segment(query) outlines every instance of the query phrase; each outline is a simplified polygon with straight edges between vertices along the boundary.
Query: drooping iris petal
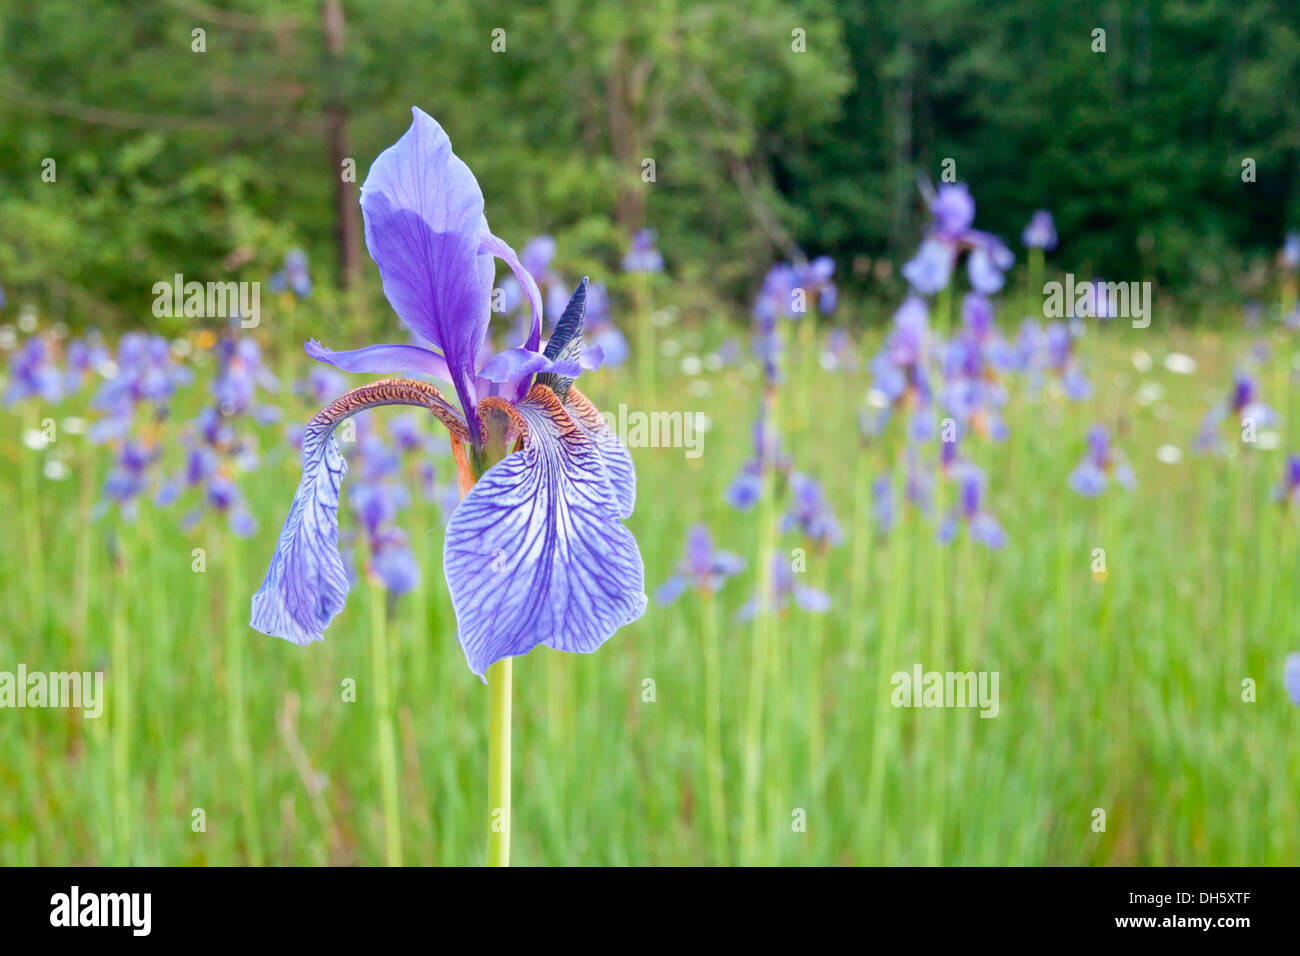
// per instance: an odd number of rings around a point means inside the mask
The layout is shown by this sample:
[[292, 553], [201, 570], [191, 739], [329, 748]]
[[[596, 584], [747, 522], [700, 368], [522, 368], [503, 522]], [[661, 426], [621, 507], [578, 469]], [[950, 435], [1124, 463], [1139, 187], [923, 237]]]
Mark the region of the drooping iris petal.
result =
[[371, 346], [349, 351], [335, 351], [324, 346], [314, 339], [306, 343], [305, 350], [310, 357], [344, 371], [365, 374], [395, 374], [400, 373], [429, 375], [451, 383], [450, 373], [445, 359], [431, 350], [417, 346], [397, 344]]
[[444, 545], [444, 566], [462, 643], [471, 670], [482, 677], [493, 662], [526, 653], [538, 645], [585, 654], [598, 649], [618, 628], [638, 618], [645, 610], [644, 569], [636, 541], [619, 520], [620, 507], [597, 443], [572, 420], [548, 386], [536, 385], [517, 409], [525, 447], [489, 469], [469, 491], [448, 523]]
[[[494, 254], [483, 250], [484, 239], [489, 235], [483, 212], [483, 196], [471, 171], [452, 151], [450, 141], [438, 123], [418, 108], [412, 108], [413, 123], [405, 134], [375, 160], [363, 185], [361, 201], [367, 247], [380, 272], [386, 297], [407, 326], [442, 352], [463, 407], [468, 410], [475, 406], [474, 364], [486, 334], [495, 269]], [[471, 432], [477, 432], [476, 416], [468, 415]]]
[[341, 422], [364, 409], [391, 404], [417, 405], [433, 411], [460, 439], [468, 438], [467, 429], [434, 385], [407, 379], [388, 379], [354, 389], [323, 409], [307, 423], [302, 442], [303, 475], [263, 583], [252, 599], [251, 627], [267, 635], [280, 637], [299, 645], [323, 639], [322, 631], [343, 608], [349, 585], [349, 575], [338, 548], [338, 513], [341, 483], [348, 467], [332, 435]]

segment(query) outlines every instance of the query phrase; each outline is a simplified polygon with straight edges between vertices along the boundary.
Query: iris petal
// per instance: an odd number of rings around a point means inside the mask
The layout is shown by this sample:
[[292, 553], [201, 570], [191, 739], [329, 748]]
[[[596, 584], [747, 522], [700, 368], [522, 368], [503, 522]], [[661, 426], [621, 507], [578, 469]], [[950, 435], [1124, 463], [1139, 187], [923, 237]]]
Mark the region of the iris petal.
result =
[[[363, 185], [361, 201], [367, 247], [380, 272], [386, 297], [405, 324], [441, 351], [465, 409], [475, 405], [474, 362], [484, 339], [490, 316], [490, 299], [495, 270], [493, 255], [480, 249], [487, 230], [481, 191], [471, 171], [452, 151], [450, 141], [437, 122], [415, 107], [409, 131], [375, 160]], [[472, 431], [478, 424], [470, 417]]]
[[636, 473], [630, 452], [591, 401], [575, 388], [570, 387], [564, 406], [572, 419], [595, 443], [604, 461], [619, 507], [619, 518], [626, 518], [633, 513], [636, 497]]
[[314, 339], [306, 344], [305, 350], [310, 357], [344, 371], [355, 373], [388, 375], [400, 373], [430, 375], [450, 383], [451, 379], [446, 360], [436, 352], [419, 346], [398, 344], [369, 346], [359, 349], [340, 352], [327, 348]]
[[645, 609], [644, 568], [635, 539], [619, 521], [621, 509], [596, 440], [574, 422], [549, 387], [537, 384], [517, 407], [524, 447], [489, 469], [470, 490], [449, 521], [444, 544], [444, 566], [464, 650], [471, 670], [481, 676], [494, 661], [526, 653], [538, 645], [571, 652], [592, 653], [619, 628], [639, 617]]
[[464, 439], [469, 434], [455, 412], [433, 385], [408, 379], [385, 379], [353, 390], [321, 410], [305, 427], [302, 444], [303, 476], [285, 522], [264, 582], [252, 600], [251, 627], [267, 635], [280, 637], [299, 645], [323, 639], [322, 631], [343, 608], [349, 585], [349, 574], [338, 549], [338, 513], [341, 482], [348, 467], [332, 435], [340, 423], [360, 411], [381, 405], [406, 404], [428, 408], [444, 421], [455, 436]]
[[505, 261], [522, 287], [530, 304], [532, 319], [531, 329], [523, 347], [535, 352], [539, 350], [543, 313], [542, 298], [534, 278], [522, 264], [512, 247], [491, 233], [482, 236], [480, 250]]

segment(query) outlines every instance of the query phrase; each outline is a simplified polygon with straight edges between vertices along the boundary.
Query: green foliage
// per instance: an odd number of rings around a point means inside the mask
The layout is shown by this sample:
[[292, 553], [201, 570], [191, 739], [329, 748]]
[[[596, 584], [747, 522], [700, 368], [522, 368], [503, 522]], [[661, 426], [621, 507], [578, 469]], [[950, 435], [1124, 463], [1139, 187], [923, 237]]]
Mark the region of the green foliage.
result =
[[[515, 246], [540, 231], [555, 234], [565, 264], [609, 277], [636, 227], [653, 225], [673, 274], [717, 295], [746, 300], [758, 275], [776, 258], [830, 252], [845, 284], [866, 283], [866, 256], [898, 263], [911, 253], [923, 216], [914, 182], [918, 172], [935, 179], [947, 157], [976, 194], [981, 224], [1014, 243], [1033, 208], [1052, 209], [1064, 244], [1055, 260], [1068, 269], [1196, 292], [1226, 286], [1266, 261], [1300, 213], [1296, 187], [1300, 139], [1300, 21], [1283, 1], [1113, 4], [931, 0], [904, 4], [851, 0], [650, 0], [632, 5], [573, 0], [524, 5], [496, 0], [344, 0], [345, 40], [338, 55], [327, 51], [321, 4], [292, 0], [222, 4], [0, 0], [0, 281], [75, 321], [143, 321], [152, 283], [178, 272], [198, 278], [265, 279], [292, 245], [308, 249], [320, 287], [336, 279], [337, 174], [328, 139], [330, 108], [344, 110], [357, 174], [404, 129], [413, 103], [439, 118], [483, 184], [490, 221]], [[1245, 157], [1257, 163], [1257, 183], [1240, 180]], [[57, 183], [41, 180], [46, 157], [57, 162]], [[1106, 52], [1092, 50], [1096, 28], [1106, 29]], [[654, 183], [643, 181], [644, 161], [654, 160]], [[195, 29], [204, 29], [204, 52], [193, 50]]]

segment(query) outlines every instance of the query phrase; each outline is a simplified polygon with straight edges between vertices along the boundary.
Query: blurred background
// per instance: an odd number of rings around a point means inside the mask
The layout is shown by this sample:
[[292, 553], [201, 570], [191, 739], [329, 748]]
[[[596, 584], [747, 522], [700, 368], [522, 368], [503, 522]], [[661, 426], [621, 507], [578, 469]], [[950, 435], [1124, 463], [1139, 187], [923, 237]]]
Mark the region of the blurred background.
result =
[[[593, 278], [587, 330], [608, 360], [579, 384], [602, 410], [691, 416], [700, 445], [634, 446], [640, 501], [629, 522], [646, 563], [647, 614], [589, 657], [538, 650], [516, 662], [514, 859], [523, 864], [1278, 864], [1296, 859], [1300, 660], [1292, 596], [1300, 565], [1297, 357], [1300, 187], [1300, 11], [1279, 0], [1120, 3], [808, 0], [493, 3], [476, 0], [0, 1], [0, 814], [0, 864], [477, 864], [485, 860], [487, 697], [460, 650], [441, 568], [442, 529], [458, 498], [445, 435], [428, 416], [364, 415], [342, 442], [350, 463], [340, 523], [354, 588], [323, 643], [300, 649], [249, 630], [248, 611], [298, 481], [302, 422], [362, 377], [335, 374], [302, 354], [309, 336], [339, 350], [405, 339], [362, 240], [358, 188], [375, 156], [407, 130], [413, 104], [438, 119], [482, 186], [488, 220], [540, 281], [552, 319], [579, 277]], [[1067, 275], [1151, 284], [1150, 328], [1110, 311], [1070, 321], [1045, 311], [1041, 282]], [[892, 675], [916, 668], [1001, 675], [996, 720], [968, 709], [896, 707]], [[259, 323], [155, 312], [154, 285], [184, 280], [261, 283]], [[4, 679], [18, 670], [104, 673], [103, 711], [5, 704]], [[935, 234], [960, 268], [925, 290], [901, 274]], [[521, 298], [501, 268], [497, 344], [516, 345]], [[778, 607], [752, 613], [769, 567]]]
[[[938, 180], [945, 157], [982, 203], [983, 228], [1011, 237], [1049, 196], [1067, 259], [1079, 274], [1137, 273], [1190, 300], [1263, 281], [1262, 271], [1296, 213], [1300, 141], [1300, 41], [1294, 9], [1279, 0], [1222, 3], [860, 2], [640, 3], [612, 8], [602, 3], [387, 2], [208, 4], [196, 1], [4, 4], [0, 106], [0, 283], [47, 303], [73, 322], [123, 320], [147, 298], [141, 275], [264, 278], [290, 245], [308, 252], [320, 285], [331, 287], [373, 278], [356, 235], [355, 189], [335, 176], [344, 158], [356, 159], [358, 172], [404, 128], [413, 103], [442, 121], [489, 196], [489, 216], [520, 236], [550, 232], [575, 268], [614, 268], [632, 231], [652, 225], [674, 276], [707, 296], [743, 301], [771, 262], [801, 250], [835, 257], [841, 287], [896, 296], [904, 288], [889, 265], [910, 254], [925, 214], [915, 186], [918, 171]], [[1240, 182], [1246, 156], [1267, 172], [1247, 191]], [[49, 189], [39, 174], [44, 157], [57, 160], [59, 189]], [[646, 158], [656, 163], [653, 189], [641, 179]], [[1105, 53], [1094, 52], [1096, 29], [1104, 30]]]

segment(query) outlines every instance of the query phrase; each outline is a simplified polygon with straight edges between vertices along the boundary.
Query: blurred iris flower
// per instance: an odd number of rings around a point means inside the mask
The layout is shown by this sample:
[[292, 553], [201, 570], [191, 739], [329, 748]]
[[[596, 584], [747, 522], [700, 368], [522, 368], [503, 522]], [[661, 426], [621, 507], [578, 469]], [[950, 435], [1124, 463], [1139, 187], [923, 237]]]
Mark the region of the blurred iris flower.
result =
[[661, 272], [664, 267], [663, 256], [655, 246], [656, 230], [646, 228], [638, 231], [634, 234], [630, 248], [622, 260], [623, 272]]
[[902, 266], [901, 273], [915, 291], [926, 296], [933, 295], [949, 285], [957, 260], [963, 252], [967, 253], [967, 273], [972, 289], [984, 295], [994, 294], [1003, 287], [1005, 273], [1014, 264], [1015, 256], [1002, 240], [993, 234], [974, 229], [975, 203], [965, 183], [941, 183], [936, 191], [926, 181], [920, 187], [927, 200], [932, 221], [913, 258]]
[[1000, 549], [1006, 542], [1006, 536], [999, 522], [986, 508], [986, 478], [984, 472], [976, 465], [964, 462], [953, 467], [952, 474], [958, 489], [958, 502], [941, 526], [939, 534], [940, 541], [947, 543], [955, 538], [962, 524], [967, 525], [973, 538], [991, 549]]
[[1119, 451], [1113, 448], [1109, 432], [1104, 426], [1094, 425], [1087, 434], [1087, 451], [1083, 459], [1070, 474], [1068, 482], [1072, 490], [1085, 497], [1096, 497], [1104, 492], [1111, 476], [1127, 491], [1136, 487], [1136, 477], [1131, 467]]
[[300, 299], [308, 297], [312, 290], [312, 281], [310, 276], [307, 255], [300, 249], [294, 248], [286, 254], [283, 267], [269, 278], [269, 286], [272, 292], [279, 293], [288, 290]]
[[[824, 592], [798, 583], [788, 556], [777, 551], [772, 557], [770, 566], [772, 609], [781, 612], [787, 610], [792, 603], [805, 610], [816, 613], [826, 613], [831, 607], [831, 597]], [[751, 620], [759, 613], [761, 599], [757, 594], [738, 611], [737, 618], [741, 622]]]
[[716, 593], [728, 579], [738, 574], [744, 569], [745, 563], [743, 559], [732, 553], [715, 549], [712, 537], [705, 525], [696, 524], [688, 532], [685, 555], [677, 567], [677, 571], [662, 584], [656, 592], [656, 600], [662, 604], [671, 604], [690, 586], [702, 592]]
[[1272, 408], [1260, 400], [1257, 382], [1249, 373], [1239, 369], [1235, 374], [1232, 389], [1227, 398], [1213, 406], [1203, 419], [1194, 447], [1199, 451], [1222, 451], [1224, 447], [1220, 434], [1220, 428], [1223, 422], [1231, 418], [1240, 425], [1249, 422], [1255, 428], [1269, 427], [1278, 423], [1279, 417]]
[[[448, 429], [465, 496], [446, 526], [443, 564], [469, 669], [481, 676], [497, 660], [526, 653], [538, 645], [571, 652], [591, 652], [645, 610], [644, 569], [636, 541], [621, 522], [634, 510], [635, 476], [630, 455], [591, 403], [571, 384], [579, 372], [596, 364], [581, 343], [587, 281], [580, 282], [546, 346], [541, 349], [542, 305], [538, 287], [510, 246], [489, 232], [480, 187], [435, 120], [414, 108], [412, 125], [399, 141], [376, 159], [361, 190], [366, 244], [380, 271], [385, 295], [401, 319], [427, 345], [381, 345], [335, 353], [313, 341], [307, 345], [312, 357], [351, 373], [429, 375], [451, 382], [460, 403], [457, 409], [429, 382], [393, 377], [356, 388], [322, 409], [306, 426], [302, 444], [303, 476], [262, 586], [252, 600], [252, 627], [299, 644], [322, 639], [322, 631], [344, 605], [349, 580], [337, 546], [339, 490], [346, 467], [332, 434], [340, 422], [364, 409], [393, 404], [415, 405], [431, 411]], [[508, 263], [532, 306], [532, 322], [523, 345], [483, 358], [497, 257]]]
[[1035, 211], [1022, 233], [1022, 244], [1028, 248], [1039, 248], [1049, 251], [1054, 250], [1058, 244], [1058, 238], [1051, 213], [1043, 209]]

